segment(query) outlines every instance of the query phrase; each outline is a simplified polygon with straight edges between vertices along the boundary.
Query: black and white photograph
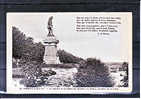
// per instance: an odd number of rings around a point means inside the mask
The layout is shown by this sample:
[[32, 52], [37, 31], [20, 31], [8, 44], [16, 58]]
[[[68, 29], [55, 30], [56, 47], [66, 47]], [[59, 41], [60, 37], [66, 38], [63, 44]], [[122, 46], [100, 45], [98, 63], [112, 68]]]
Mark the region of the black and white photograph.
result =
[[17, 13], [7, 13], [7, 91], [10, 93], [61, 93], [91, 93], [116, 92], [132, 92], [132, 12], [80, 12], [71, 13], [71, 12], [37, 13], [25, 13], [21, 12]]

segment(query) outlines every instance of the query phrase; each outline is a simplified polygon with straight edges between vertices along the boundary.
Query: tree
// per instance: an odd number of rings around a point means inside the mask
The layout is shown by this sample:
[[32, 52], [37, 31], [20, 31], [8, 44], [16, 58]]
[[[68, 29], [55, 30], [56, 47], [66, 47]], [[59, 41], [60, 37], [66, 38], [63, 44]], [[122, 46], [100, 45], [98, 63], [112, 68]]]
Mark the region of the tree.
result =
[[39, 43], [35, 43], [33, 47], [32, 45], [32, 51], [31, 56], [32, 54], [32, 59], [30, 60], [35, 60], [39, 62], [43, 62], [44, 51], [44, 47], [40, 41]]
[[13, 41], [13, 56], [14, 58], [23, 59], [27, 61], [35, 61], [42, 62], [43, 60], [44, 51], [44, 47], [41, 42], [37, 43], [35, 43], [32, 37], [26, 37], [18, 28], [14, 27], [12, 27]]
[[23, 49], [25, 45], [25, 40], [26, 42], [25, 38], [26, 38], [24, 34], [20, 31], [19, 30], [18, 28], [14, 27], [12, 27], [12, 33], [13, 41], [12, 39], [13, 43], [13, 57], [16, 58], [21, 58], [21, 57], [23, 53]]
[[59, 60], [63, 63], [78, 63], [83, 60], [83, 59], [75, 56], [70, 53], [67, 52], [63, 50], [59, 50], [57, 51], [59, 58]]

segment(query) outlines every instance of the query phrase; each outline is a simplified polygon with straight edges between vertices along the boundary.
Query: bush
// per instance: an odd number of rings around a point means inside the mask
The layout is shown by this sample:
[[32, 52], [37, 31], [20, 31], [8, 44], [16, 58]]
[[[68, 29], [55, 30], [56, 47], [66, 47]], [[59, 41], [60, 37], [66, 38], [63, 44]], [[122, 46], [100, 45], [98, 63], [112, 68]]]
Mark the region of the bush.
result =
[[80, 87], [112, 87], [114, 84], [111, 79], [108, 69], [108, 67], [104, 65], [105, 64], [101, 62], [101, 61], [94, 58], [88, 58], [86, 61], [86, 66], [82, 68], [80, 68], [79, 67], [78, 72], [76, 76], [77, 86]]
[[123, 62], [122, 66], [122, 70], [126, 72], [125, 73], [124, 77], [121, 81], [123, 82], [123, 85], [119, 87], [128, 87], [128, 63], [127, 62]]
[[79, 63], [82, 59], [83, 61], [83, 59], [75, 56], [63, 50], [59, 50], [57, 51], [59, 58], [60, 62], [65, 63]]
[[27, 62], [21, 65], [24, 65], [22, 67], [22, 71], [24, 75], [24, 77], [21, 81], [20, 83], [27, 87], [36, 87], [45, 85], [47, 83], [48, 77], [56, 74], [56, 72], [51, 70], [46, 71], [42, 71], [39, 63], [35, 61], [30, 61], [32, 62]]

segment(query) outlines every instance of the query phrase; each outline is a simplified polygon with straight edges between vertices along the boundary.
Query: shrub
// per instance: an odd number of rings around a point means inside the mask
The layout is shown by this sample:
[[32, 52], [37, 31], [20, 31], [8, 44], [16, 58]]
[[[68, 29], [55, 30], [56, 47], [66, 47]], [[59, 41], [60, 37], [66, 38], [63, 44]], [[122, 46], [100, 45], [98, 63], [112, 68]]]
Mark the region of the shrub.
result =
[[123, 82], [123, 85], [119, 87], [128, 87], [128, 63], [127, 62], [123, 62], [122, 67], [123, 71], [125, 71], [125, 73], [124, 77], [121, 81]]
[[45, 85], [47, 83], [48, 77], [56, 74], [56, 72], [51, 70], [46, 71], [42, 71], [39, 63], [35, 61], [30, 61], [32, 62], [27, 62], [23, 64], [22, 69], [23, 75], [24, 73], [24, 78], [22, 79], [20, 83], [27, 87], [36, 87]]
[[80, 68], [79, 67], [78, 72], [76, 76], [77, 86], [80, 87], [112, 87], [114, 84], [111, 79], [108, 69], [108, 67], [103, 63], [101, 61], [94, 58], [88, 58], [86, 61], [86, 66], [84, 68]]
[[63, 50], [59, 50], [57, 51], [59, 58], [60, 62], [65, 63], [79, 63], [82, 59], [83, 61], [83, 59], [75, 56]]

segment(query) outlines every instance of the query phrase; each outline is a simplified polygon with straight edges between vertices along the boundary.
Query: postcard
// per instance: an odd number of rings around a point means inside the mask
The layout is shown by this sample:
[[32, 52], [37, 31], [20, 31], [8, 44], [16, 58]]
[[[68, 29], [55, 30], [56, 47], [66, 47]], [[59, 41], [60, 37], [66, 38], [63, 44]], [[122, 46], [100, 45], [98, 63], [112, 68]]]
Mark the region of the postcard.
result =
[[45, 12], [47, 13], [33, 12], [28, 13], [24, 12], [8, 12], [6, 16], [7, 26], [7, 47], [7, 60], [7, 92], [13, 94], [25, 94], [23, 93], [35, 94], [39, 93], [44, 94], [93, 94], [116, 93], [128, 93], [132, 92], [132, 26], [132, 12]]

